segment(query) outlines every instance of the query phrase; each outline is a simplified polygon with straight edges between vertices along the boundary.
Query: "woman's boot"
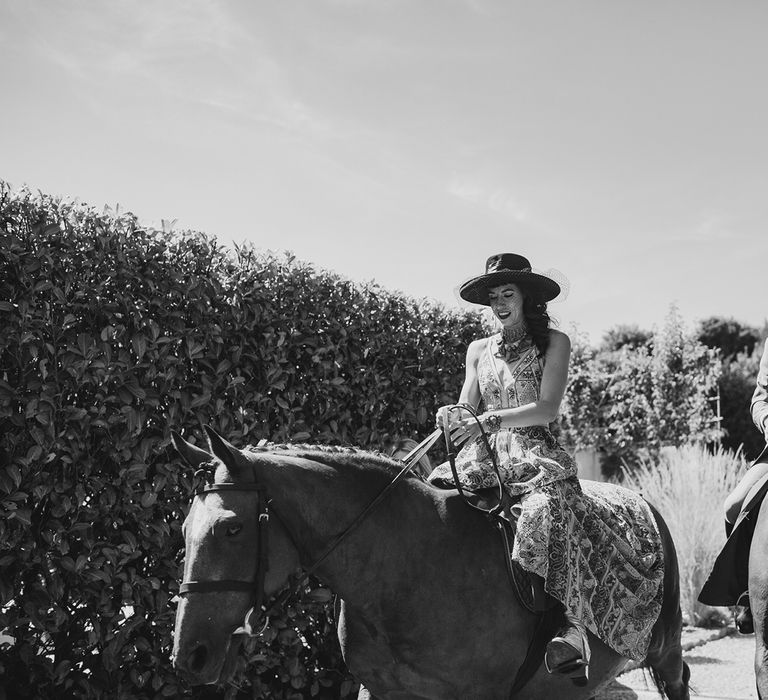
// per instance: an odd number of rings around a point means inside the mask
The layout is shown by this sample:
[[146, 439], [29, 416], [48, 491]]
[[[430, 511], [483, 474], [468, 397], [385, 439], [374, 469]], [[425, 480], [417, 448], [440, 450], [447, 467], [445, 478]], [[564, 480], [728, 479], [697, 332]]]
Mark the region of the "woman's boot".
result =
[[549, 673], [555, 673], [568, 676], [578, 686], [586, 685], [588, 681], [588, 668], [591, 655], [586, 629], [580, 622], [566, 615], [566, 624], [560, 631], [547, 645], [545, 657], [545, 665]]

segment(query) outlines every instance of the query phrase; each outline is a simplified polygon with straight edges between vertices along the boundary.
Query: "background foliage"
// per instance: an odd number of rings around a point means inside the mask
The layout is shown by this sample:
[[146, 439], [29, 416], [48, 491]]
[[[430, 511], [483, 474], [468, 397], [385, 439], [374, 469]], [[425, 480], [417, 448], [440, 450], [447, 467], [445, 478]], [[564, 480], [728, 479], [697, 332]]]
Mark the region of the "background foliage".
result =
[[569, 384], [562, 410], [562, 433], [564, 441], [575, 448], [597, 448], [604, 453], [603, 471], [608, 475], [618, 475], [622, 466], [634, 467], [647, 458], [657, 458], [662, 447], [701, 442], [712, 443], [720, 438], [720, 429], [716, 420], [714, 403], [721, 366], [716, 351], [705, 346], [691, 333], [687, 332], [673, 307], [663, 326], [654, 332], [646, 334], [632, 327], [623, 327], [607, 334], [603, 348], [594, 349], [579, 336], [574, 336]]
[[723, 362], [723, 372], [718, 383], [723, 431], [722, 445], [732, 451], [742, 450], [746, 460], [754, 460], [765, 445], [765, 438], [753, 424], [750, 413], [750, 404], [755, 385], [764, 340], [768, 337], [768, 322], [759, 329], [741, 323], [731, 318], [711, 317], [700, 321], [698, 337], [707, 346], [717, 350]]
[[700, 444], [688, 444], [682, 446], [662, 449], [658, 459], [643, 462], [634, 469], [626, 471], [624, 484], [639, 492], [657, 508], [667, 524], [676, 546], [680, 571], [681, 604], [684, 620], [689, 624], [705, 626], [721, 622], [722, 610], [699, 603], [697, 597], [725, 540], [722, 518], [713, 516], [722, 513], [724, 500], [736, 485], [746, 469], [746, 463], [742, 455], [721, 447], [711, 450]]
[[[259, 440], [352, 443], [373, 449], [396, 438], [429, 432], [437, 405], [455, 400], [462, 378], [465, 347], [480, 331], [477, 319], [394, 294], [373, 285], [359, 285], [284, 256], [243, 250], [228, 254], [213, 240], [199, 233], [176, 234], [140, 228], [134, 215], [104, 212], [28, 192], [13, 193], [4, 184], [0, 188], [0, 626], [0, 676], [13, 697], [180, 697], [189, 695], [170, 667], [171, 636], [182, 546], [180, 526], [195, 485], [169, 447], [169, 430], [202, 440], [201, 425], [209, 424], [239, 447]], [[275, 617], [261, 642], [249, 645], [254, 697], [337, 697], [353, 690], [330, 632], [329, 602], [305, 583], [305, 596]]]

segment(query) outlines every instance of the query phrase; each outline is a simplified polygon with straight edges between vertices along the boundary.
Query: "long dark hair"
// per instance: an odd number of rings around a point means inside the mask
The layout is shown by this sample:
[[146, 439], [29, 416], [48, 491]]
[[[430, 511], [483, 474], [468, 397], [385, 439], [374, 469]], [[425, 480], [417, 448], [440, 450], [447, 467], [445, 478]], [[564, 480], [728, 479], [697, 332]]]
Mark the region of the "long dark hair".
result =
[[523, 302], [523, 313], [527, 327], [537, 348], [539, 357], [543, 357], [546, 353], [550, 342], [550, 335], [551, 319], [547, 310], [547, 303], [542, 300], [538, 295], [531, 291], [520, 285], [524, 297]]

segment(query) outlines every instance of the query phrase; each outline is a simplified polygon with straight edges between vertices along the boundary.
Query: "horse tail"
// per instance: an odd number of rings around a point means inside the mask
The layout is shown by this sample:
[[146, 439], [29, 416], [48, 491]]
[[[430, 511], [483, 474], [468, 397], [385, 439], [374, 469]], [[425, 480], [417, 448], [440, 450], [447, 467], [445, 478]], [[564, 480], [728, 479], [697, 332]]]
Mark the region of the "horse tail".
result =
[[679, 567], [675, 546], [670, 532], [660, 513], [649, 503], [650, 508], [658, 528], [661, 537], [664, 560], [663, 597], [659, 617], [654, 625], [648, 652], [640, 667], [648, 671], [660, 695], [676, 699], [689, 697], [689, 685], [690, 671], [682, 656], [682, 614], [680, 603]]

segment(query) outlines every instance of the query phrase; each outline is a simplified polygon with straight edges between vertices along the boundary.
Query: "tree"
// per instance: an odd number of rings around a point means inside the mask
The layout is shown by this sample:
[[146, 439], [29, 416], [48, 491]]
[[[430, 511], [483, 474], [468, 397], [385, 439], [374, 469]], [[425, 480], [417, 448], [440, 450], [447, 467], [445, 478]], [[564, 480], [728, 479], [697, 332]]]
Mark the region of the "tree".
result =
[[742, 447], [744, 456], [748, 461], [756, 458], [765, 445], [764, 438], [752, 421], [750, 410], [750, 402], [755, 386], [762, 346], [757, 344], [751, 354], [740, 353], [730, 362], [725, 364], [719, 383], [723, 434], [722, 446], [735, 451]]
[[646, 347], [653, 336], [653, 332], [642, 329], [636, 325], [622, 324], [610, 329], [604, 334], [601, 349], [608, 351], [618, 350], [624, 347], [628, 347], [634, 349], [642, 347]]
[[727, 361], [733, 358], [739, 353], [751, 354], [760, 339], [759, 331], [755, 328], [741, 323], [735, 319], [713, 316], [700, 321], [696, 334], [699, 341], [708, 347], [718, 349], [721, 353], [723, 360]]
[[712, 399], [716, 394], [716, 383], [722, 369], [717, 352], [701, 344], [693, 334], [686, 333], [676, 309], [672, 307], [663, 327], [654, 333], [648, 344], [637, 347], [625, 343], [617, 349], [592, 349], [579, 334], [574, 336], [569, 383], [563, 407], [561, 427], [563, 439], [572, 449], [595, 448], [605, 453], [604, 471], [614, 472], [623, 464], [636, 465], [641, 458], [657, 455], [662, 447], [700, 442], [710, 443], [720, 438], [721, 430], [717, 423]]
[[718, 384], [723, 432], [722, 445], [735, 451], [742, 447], [745, 458], [753, 460], [764, 446], [764, 438], [753, 424], [750, 413], [750, 402], [755, 386], [762, 346], [760, 340], [768, 335], [768, 328], [756, 329], [731, 318], [711, 317], [699, 322], [697, 334], [700, 341], [709, 347], [715, 348], [722, 356], [724, 368]]

